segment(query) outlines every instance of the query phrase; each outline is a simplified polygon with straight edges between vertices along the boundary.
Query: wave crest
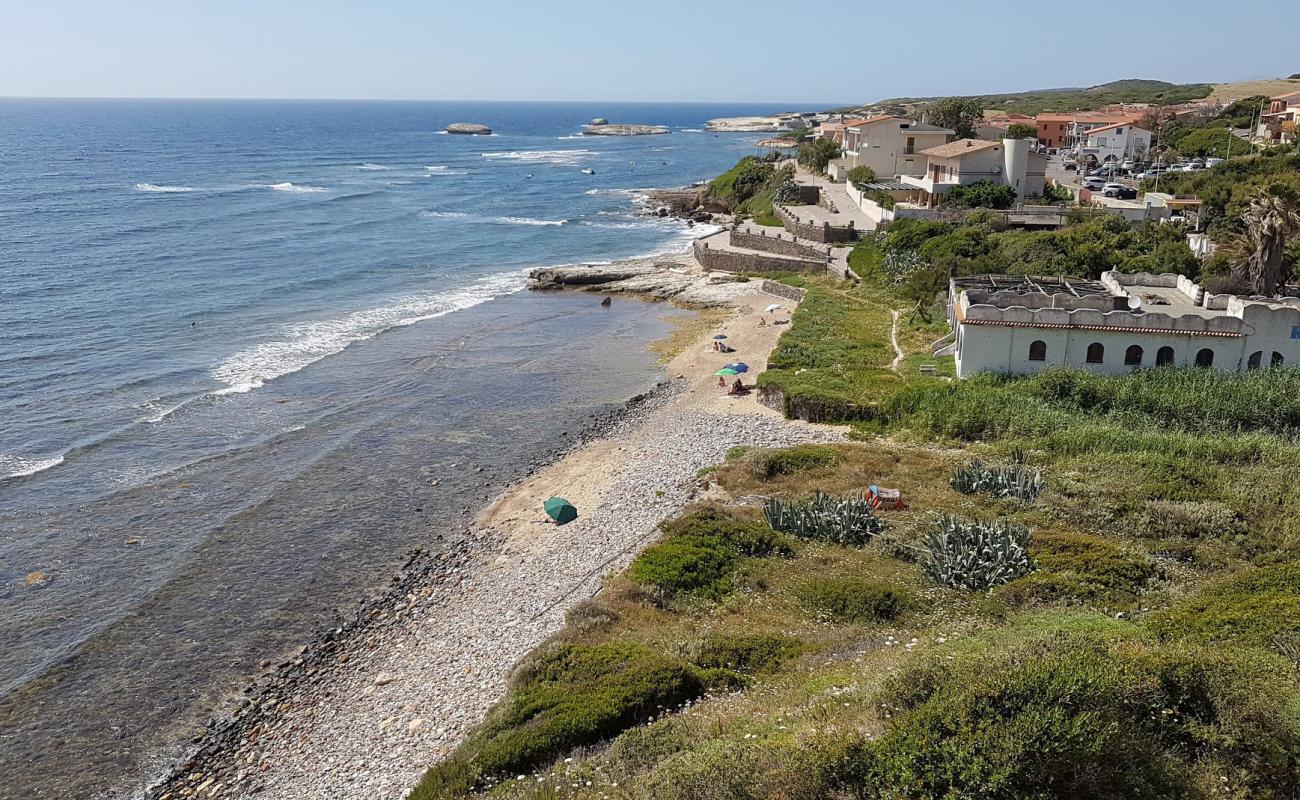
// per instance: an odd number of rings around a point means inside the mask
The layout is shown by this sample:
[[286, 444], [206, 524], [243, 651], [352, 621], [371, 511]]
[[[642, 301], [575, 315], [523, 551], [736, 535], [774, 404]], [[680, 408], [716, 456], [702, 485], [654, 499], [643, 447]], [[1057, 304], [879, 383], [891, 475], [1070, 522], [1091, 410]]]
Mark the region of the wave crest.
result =
[[474, 306], [503, 295], [517, 292], [526, 286], [527, 272], [510, 272], [488, 276], [464, 288], [399, 297], [391, 305], [351, 313], [340, 318], [290, 324], [284, 328], [282, 338], [259, 344], [234, 354], [211, 369], [211, 376], [224, 386], [210, 394], [217, 396], [248, 392], [261, 387], [268, 381], [297, 371], [319, 360], [342, 351], [352, 343], [368, 339], [387, 330], [438, 317]]
[[283, 182], [281, 183], [267, 185], [262, 188], [267, 188], [273, 190], [294, 193], [320, 193], [330, 191], [323, 187], [304, 185], [300, 185], [289, 182]]
[[27, 476], [35, 474], [63, 463], [65, 456], [61, 454], [51, 458], [30, 458], [7, 454], [0, 454], [0, 480]]
[[187, 186], [180, 186], [162, 185], [150, 183], [136, 183], [134, 186], [135, 190], [148, 193], [188, 193], [196, 191], [195, 188]]

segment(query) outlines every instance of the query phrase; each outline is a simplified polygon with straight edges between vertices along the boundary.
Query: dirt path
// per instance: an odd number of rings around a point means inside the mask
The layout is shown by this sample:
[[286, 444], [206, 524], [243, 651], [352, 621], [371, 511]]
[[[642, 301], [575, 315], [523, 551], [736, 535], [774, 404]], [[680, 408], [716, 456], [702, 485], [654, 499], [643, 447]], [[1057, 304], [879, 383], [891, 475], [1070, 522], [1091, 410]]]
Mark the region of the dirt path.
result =
[[896, 310], [891, 310], [891, 322], [890, 341], [896, 355], [891, 363], [890, 368], [893, 372], [898, 372], [901, 364], [906, 355], [899, 345], [897, 335], [898, 321], [900, 317], [900, 312]]

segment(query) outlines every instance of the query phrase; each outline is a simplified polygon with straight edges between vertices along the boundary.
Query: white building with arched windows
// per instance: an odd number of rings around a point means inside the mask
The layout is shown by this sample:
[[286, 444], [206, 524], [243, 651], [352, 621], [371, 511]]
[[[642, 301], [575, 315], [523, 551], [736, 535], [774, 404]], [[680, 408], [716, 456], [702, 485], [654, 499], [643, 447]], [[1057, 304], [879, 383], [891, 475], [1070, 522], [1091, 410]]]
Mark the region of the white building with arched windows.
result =
[[984, 371], [1027, 375], [1059, 364], [1107, 374], [1121, 374], [1138, 368], [1161, 366], [1197, 366], [1236, 371], [1281, 364], [1300, 364], [1300, 298], [1260, 298], [1209, 294], [1191, 280], [1176, 274], [1125, 273], [1105, 272], [1099, 280], [990, 275], [951, 279], [949, 297], [950, 342], [937, 353], [954, 355], [958, 378]]

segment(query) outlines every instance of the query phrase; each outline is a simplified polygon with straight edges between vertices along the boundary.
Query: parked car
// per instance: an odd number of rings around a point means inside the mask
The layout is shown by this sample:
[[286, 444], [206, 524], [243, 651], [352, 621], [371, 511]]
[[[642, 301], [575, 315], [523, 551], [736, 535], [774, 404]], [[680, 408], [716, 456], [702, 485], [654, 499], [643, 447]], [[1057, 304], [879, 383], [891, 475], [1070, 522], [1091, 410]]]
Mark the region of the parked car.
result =
[[1062, 166], [1064, 170], [1071, 171], [1077, 170], [1077, 164], [1073, 161], [1065, 161]]
[[1115, 194], [1116, 199], [1127, 200], [1136, 200], [1138, 196], [1138, 192], [1135, 188], [1127, 186], [1122, 186]]
[[1106, 180], [1104, 178], [1093, 176], [1087, 176], [1081, 182], [1083, 187], [1092, 191], [1101, 191], [1106, 184]]
[[1224, 162], [1224, 159], [1215, 157], [1213, 157], [1206, 159], [1205, 164], [1206, 168], [1212, 168]]
[[1103, 185], [1102, 190], [1102, 195], [1106, 197], [1116, 197], [1119, 190], [1126, 188], [1123, 184], [1111, 182]]

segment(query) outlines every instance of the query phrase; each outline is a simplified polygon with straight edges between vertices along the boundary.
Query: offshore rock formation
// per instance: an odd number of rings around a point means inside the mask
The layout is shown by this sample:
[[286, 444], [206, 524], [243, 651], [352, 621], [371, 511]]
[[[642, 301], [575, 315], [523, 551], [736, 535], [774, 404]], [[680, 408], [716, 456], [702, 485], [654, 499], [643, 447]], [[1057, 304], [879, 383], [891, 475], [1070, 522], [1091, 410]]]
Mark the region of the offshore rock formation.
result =
[[472, 123], [454, 123], [446, 127], [446, 132], [450, 134], [475, 135], [488, 135], [492, 134], [492, 129], [488, 126], [482, 124]]

